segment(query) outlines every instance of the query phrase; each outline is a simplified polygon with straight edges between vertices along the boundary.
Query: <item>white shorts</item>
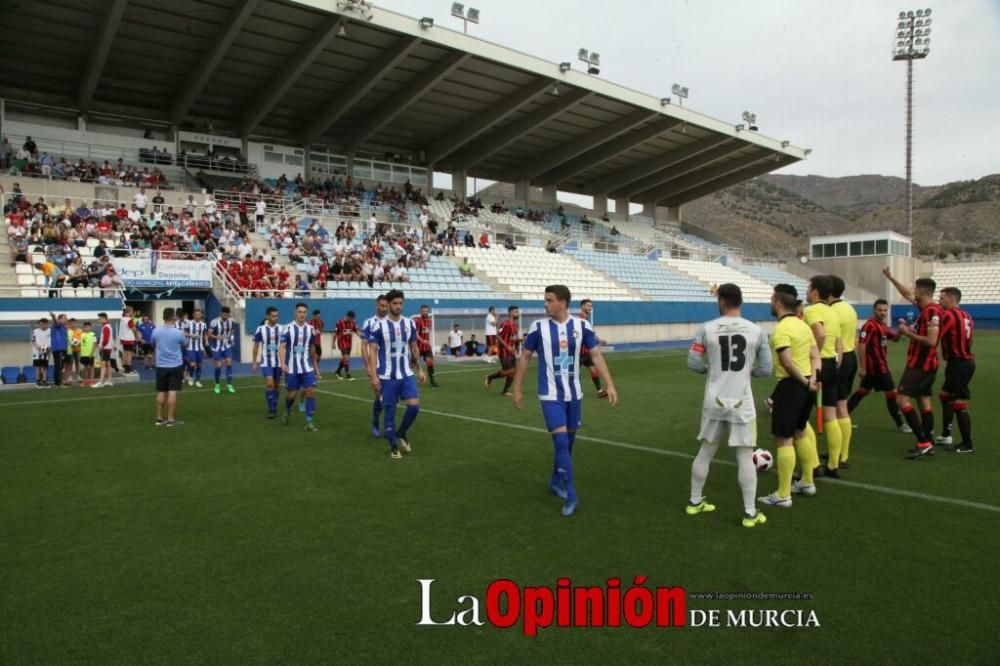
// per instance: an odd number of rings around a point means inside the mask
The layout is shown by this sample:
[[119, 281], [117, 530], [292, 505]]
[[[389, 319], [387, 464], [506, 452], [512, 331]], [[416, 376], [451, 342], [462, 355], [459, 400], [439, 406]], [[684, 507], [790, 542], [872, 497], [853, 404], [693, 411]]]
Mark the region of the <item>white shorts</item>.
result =
[[698, 440], [719, 445], [724, 435], [728, 434], [728, 446], [733, 447], [747, 447], [756, 448], [757, 434], [755, 420], [745, 423], [734, 423], [726, 421], [710, 419], [703, 417]]

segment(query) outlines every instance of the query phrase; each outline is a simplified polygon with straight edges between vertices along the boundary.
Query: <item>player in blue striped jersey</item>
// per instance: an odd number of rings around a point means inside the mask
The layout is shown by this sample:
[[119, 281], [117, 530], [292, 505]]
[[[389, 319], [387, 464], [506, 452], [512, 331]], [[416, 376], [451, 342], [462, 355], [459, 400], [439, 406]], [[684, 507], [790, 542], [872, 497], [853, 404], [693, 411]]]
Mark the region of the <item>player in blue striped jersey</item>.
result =
[[184, 331], [187, 341], [187, 350], [186, 355], [189, 368], [188, 385], [202, 387], [201, 378], [205, 347], [205, 340], [207, 328], [207, 324], [203, 319], [203, 311], [196, 308], [193, 312], [193, 319], [188, 322]]
[[280, 388], [281, 366], [278, 354], [283, 327], [278, 322], [278, 309], [270, 306], [266, 311], [266, 319], [264, 323], [258, 326], [254, 335], [253, 362], [252, 369], [254, 373], [261, 367], [265, 383], [265, 392], [268, 409], [267, 419], [274, 419], [277, 415], [278, 400]]
[[234, 323], [231, 317], [229, 307], [223, 306], [219, 317], [213, 319], [208, 328], [207, 336], [214, 361], [215, 373], [215, 382], [214, 393], [218, 394], [222, 391], [220, 383], [223, 363], [226, 367], [226, 376], [227, 390], [230, 394], [236, 392], [232, 382], [233, 371], [232, 366], [232, 350], [234, 343]]
[[319, 370], [315, 344], [316, 331], [306, 319], [308, 312], [308, 306], [300, 301], [295, 308], [295, 320], [283, 327], [278, 354], [282, 370], [286, 376], [286, 388], [285, 411], [282, 417], [282, 423], [287, 425], [298, 391], [302, 389], [304, 397], [306, 425], [304, 430], [315, 432], [317, 429], [313, 423], [315, 408], [315, 392], [316, 380], [321, 377]]
[[[376, 314], [364, 321], [361, 327], [361, 353], [365, 366], [367, 375], [371, 378], [376, 374], [376, 368], [372, 366], [368, 351], [369, 340], [372, 331], [377, 323], [385, 319], [388, 314], [388, 300], [383, 293], [376, 298]], [[377, 438], [382, 436], [380, 424], [380, 419], [383, 409], [382, 397], [379, 391], [375, 391], [373, 403], [372, 434]]]
[[513, 403], [520, 410], [523, 406], [522, 386], [532, 354], [537, 352], [539, 356], [538, 383], [537, 390], [547, 428], [553, 438], [555, 453], [549, 487], [552, 493], [566, 501], [561, 511], [563, 516], [570, 516], [576, 511], [578, 501], [573, 479], [572, 452], [576, 431], [581, 425], [581, 403], [583, 392], [579, 376], [581, 347], [590, 349], [593, 364], [604, 383], [609, 404], [613, 406], [617, 403], [617, 393], [592, 326], [587, 320], [570, 316], [568, 308], [571, 300], [570, 290], [565, 285], [552, 285], [545, 289], [545, 311], [548, 319], [534, 322], [524, 339], [513, 382]]
[[[386, 294], [389, 309], [387, 318], [372, 323], [368, 336], [369, 367], [376, 371], [370, 375], [371, 384], [376, 394], [382, 396], [384, 407], [384, 432], [390, 446], [390, 454], [393, 459], [401, 458], [401, 451], [407, 453], [413, 451], [407, 435], [419, 412], [419, 396], [417, 384], [426, 382], [426, 375], [419, 365], [419, 352], [417, 342], [417, 328], [412, 319], [402, 317], [404, 294], [398, 290], [392, 290]], [[406, 410], [398, 431], [395, 426], [396, 404], [401, 398], [406, 402]]]

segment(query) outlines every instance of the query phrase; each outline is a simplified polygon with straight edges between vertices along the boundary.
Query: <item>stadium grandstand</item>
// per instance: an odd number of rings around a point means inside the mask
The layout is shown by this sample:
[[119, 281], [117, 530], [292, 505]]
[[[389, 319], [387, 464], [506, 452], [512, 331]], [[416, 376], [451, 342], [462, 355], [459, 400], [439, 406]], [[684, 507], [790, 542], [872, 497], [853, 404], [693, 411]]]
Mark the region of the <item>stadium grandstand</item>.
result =
[[[536, 302], [542, 285], [561, 280], [580, 297], [594, 298], [610, 343], [655, 342], [689, 334], [690, 323], [711, 314], [716, 286], [737, 281], [763, 321], [772, 284], [787, 281], [800, 289], [821, 264], [763, 263], [735, 248], [681, 231], [683, 204], [803, 159], [809, 151], [599, 77], [365, 3], [274, 0], [168, 3], [110, 0], [79, 6], [55, 0], [39, 0], [3, 9], [4, 15], [24, 27], [15, 41], [36, 28], [53, 37], [51, 50], [11, 49], [0, 77], [0, 178], [6, 222], [0, 252], [12, 259], [0, 269], [0, 293], [9, 300], [5, 322], [17, 329], [56, 298], [76, 299], [74, 308], [117, 310], [124, 300], [147, 312], [155, 301], [216, 311], [224, 304], [236, 308], [238, 320], [255, 321], [272, 301], [308, 296], [330, 312], [370, 308], [370, 298], [394, 285], [445, 313], [480, 311], [487, 303]], [[997, 267], [985, 265], [955, 277], [968, 281], [969, 301], [994, 299]], [[472, 178], [513, 185], [512, 198], [468, 190]], [[881, 292], [850, 278], [849, 297], [865, 301]], [[561, 202], [557, 193], [592, 196], [592, 209]], [[434, 174], [451, 174], [451, 188], [435, 188]], [[910, 266], [904, 277], [928, 269]], [[659, 321], [664, 329], [638, 328]]]

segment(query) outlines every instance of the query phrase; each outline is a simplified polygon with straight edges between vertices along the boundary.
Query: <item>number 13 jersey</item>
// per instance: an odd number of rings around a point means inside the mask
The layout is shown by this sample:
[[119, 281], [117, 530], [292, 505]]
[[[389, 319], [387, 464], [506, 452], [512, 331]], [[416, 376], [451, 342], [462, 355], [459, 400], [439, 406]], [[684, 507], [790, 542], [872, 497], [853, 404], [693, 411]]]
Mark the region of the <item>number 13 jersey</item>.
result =
[[739, 423], [749, 423], [757, 418], [751, 387], [751, 377], [769, 375], [772, 367], [767, 335], [758, 325], [740, 317], [720, 317], [702, 325], [696, 332], [690, 352], [704, 354], [709, 369], [705, 390], [703, 408], [703, 418]]

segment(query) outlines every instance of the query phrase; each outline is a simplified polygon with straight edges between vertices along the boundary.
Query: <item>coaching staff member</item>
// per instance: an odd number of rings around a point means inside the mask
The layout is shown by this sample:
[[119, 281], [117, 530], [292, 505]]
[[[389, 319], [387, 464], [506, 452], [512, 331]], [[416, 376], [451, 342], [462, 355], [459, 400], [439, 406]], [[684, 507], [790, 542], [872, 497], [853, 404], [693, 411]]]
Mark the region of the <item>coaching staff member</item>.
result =
[[[183, 381], [183, 357], [186, 345], [186, 335], [174, 326], [175, 308], [166, 308], [163, 312], [163, 326], [156, 328], [152, 335], [152, 343], [155, 349], [156, 363], [156, 425], [164, 425], [171, 427], [182, 425], [182, 421], [175, 420], [177, 393], [181, 390]], [[164, 405], [166, 405], [166, 418], [163, 418]]]

